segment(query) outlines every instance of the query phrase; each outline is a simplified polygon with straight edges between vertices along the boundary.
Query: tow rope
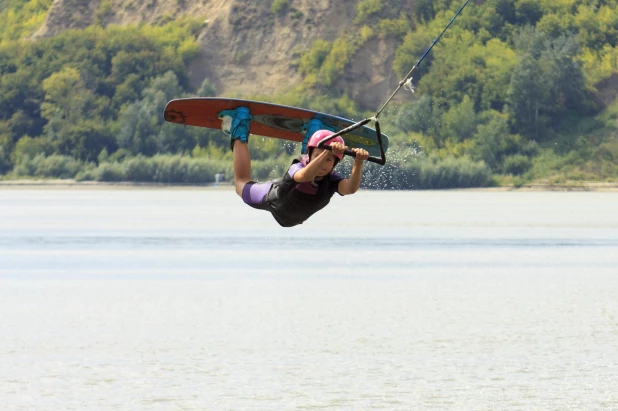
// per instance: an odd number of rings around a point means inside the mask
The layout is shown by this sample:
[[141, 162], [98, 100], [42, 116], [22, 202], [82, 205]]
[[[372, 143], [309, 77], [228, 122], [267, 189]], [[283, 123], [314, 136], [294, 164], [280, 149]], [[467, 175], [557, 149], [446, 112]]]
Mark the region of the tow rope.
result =
[[[380, 146], [381, 158], [368, 158], [373, 162], [382, 165], [386, 163], [385, 153], [382, 144], [382, 137], [378, 118], [384, 109], [402, 87], [414, 93], [415, 88], [412, 82], [412, 75], [424, 59], [429, 53], [442, 36], [460, 14], [467, 5], [470, 0], [466, 0], [464, 4], [460, 8], [447, 25], [433, 42], [403, 79], [399, 82], [398, 86], [386, 101], [380, 108], [373, 117], [366, 118], [324, 139], [319, 143], [318, 147], [325, 149], [330, 150], [330, 147], [325, 145], [325, 143], [335, 138], [355, 129], [363, 126], [373, 121], [375, 125], [375, 129], [378, 142]], [[354, 157], [355, 153], [347, 149], [344, 154]]]

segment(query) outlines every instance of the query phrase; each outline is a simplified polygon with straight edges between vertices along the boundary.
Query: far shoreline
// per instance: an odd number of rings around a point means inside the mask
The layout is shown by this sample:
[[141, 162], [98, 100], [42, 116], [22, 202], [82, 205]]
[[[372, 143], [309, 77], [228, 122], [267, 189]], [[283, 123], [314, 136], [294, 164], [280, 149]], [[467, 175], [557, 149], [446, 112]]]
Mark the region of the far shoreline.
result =
[[[165, 183], [119, 182], [78, 181], [69, 179], [21, 179], [17, 180], [0, 180], [0, 190], [7, 189], [181, 189], [233, 190], [233, 186], [230, 182], [220, 183], [206, 183], [202, 184], [192, 183]], [[560, 184], [544, 184], [538, 183], [515, 186], [505, 186], [460, 188], [425, 190], [394, 190], [398, 191], [457, 191], [480, 192], [618, 192], [618, 182], [573, 182]], [[367, 191], [372, 190], [364, 188]]]

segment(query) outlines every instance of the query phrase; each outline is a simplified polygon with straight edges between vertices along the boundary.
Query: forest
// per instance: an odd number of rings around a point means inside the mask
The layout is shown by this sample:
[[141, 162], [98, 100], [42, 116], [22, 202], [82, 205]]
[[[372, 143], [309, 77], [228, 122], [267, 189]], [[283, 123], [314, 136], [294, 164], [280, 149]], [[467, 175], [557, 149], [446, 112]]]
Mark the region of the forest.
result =
[[[387, 166], [367, 165], [363, 187], [381, 189], [424, 189], [541, 184], [575, 184], [618, 180], [618, 0], [490, 0], [471, 2], [414, 73], [416, 92], [390, 105], [381, 118], [382, 130], [391, 137]], [[173, 98], [221, 95], [207, 77], [197, 89], [189, 84], [188, 65], [200, 55], [198, 36], [207, 24], [203, 18], [188, 17], [132, 26], [92, 25], [82, 30], [67, 30], [52, 37], [33, 40], [28, 37], [42, 24], [52, 0], [0, 0], [0, 155], [0, 179], [74, 179], [80, 181], [119, 181], [198, 184], [212, 183], [219, 172], [231, 180], [232, 168], [228, 137], [218, 130], [183, 127], [163, 121], [163, 106]], [[404, 11], [404, 0], [360, 0], [357, 5], [353, 31], [347, 31], [334, 41], [316, 40], [294, 56], [293, 66], [304, 79], [295, 89], [279, 95], [247, 95], [243, 98], [296, 106], [354, 119], [372, 114], [335, 86], [362, 47], [377, 39], [391, 39], [397, 44], [391, 69], [402, 79], [458, 10], [463, 0], [415, 0], [413, 11]], [[250, 141], [254, 178], [260, 180], [279, 177], [299, 151], [299, 145], [253, 135]], [[269, 5], [273, 18], [293, 11], [293, 2], [274, 0]], [[348, 159], [340, 165], [342, 174], [352, 165]]]

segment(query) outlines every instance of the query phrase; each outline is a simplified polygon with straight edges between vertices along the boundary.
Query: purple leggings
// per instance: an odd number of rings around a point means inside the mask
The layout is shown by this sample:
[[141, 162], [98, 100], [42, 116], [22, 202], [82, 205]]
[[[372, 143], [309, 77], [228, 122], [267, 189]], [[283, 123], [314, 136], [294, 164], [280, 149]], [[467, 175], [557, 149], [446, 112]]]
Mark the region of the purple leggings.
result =
[[272, 186], [273, 182], [258, 183], [250, 181], [243, 187], [242, 197], [243, 201], [250, 206], [259, 209], [266, 209], [263, 201], [265, 197], [269, 192]]

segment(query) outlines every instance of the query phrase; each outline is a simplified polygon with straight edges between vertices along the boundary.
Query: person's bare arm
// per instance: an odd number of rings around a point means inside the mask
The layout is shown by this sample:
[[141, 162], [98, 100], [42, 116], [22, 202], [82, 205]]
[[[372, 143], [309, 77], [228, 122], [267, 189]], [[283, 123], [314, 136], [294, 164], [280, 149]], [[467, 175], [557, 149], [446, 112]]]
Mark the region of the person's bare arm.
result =
[[327, 157], [329, 153], [326, 150], [317, 156], [304, 167], [296, 172], [293, 177], [295, 182], [299, 183], [313, 181], [319, 172], [322, 166], [323, 162]]
[[339, 194], [344, 195], [354, 194], [359, 189], [362, 178], [362, 170], [364, 162], [369, 157], [369, 153], [363, 149], [356, 148], [357, 149], [352, 149], [356, 154], [354, 162], [351, 173], [348, 179], [344, 179], [339, 182], [338, 190]]
[[[305, 167], [298, 171], [294, 175], [294, 181], [299, 183], [313, 181], [319, 172], [322, 167], [323, 163], [330, 155], [329, 151], [325, 150], [321, 153], [311, 161]], [[347, 147], [340, 143], [333, 143], [330, 147], [333, 154], [337, 155], [341, 155]]]

